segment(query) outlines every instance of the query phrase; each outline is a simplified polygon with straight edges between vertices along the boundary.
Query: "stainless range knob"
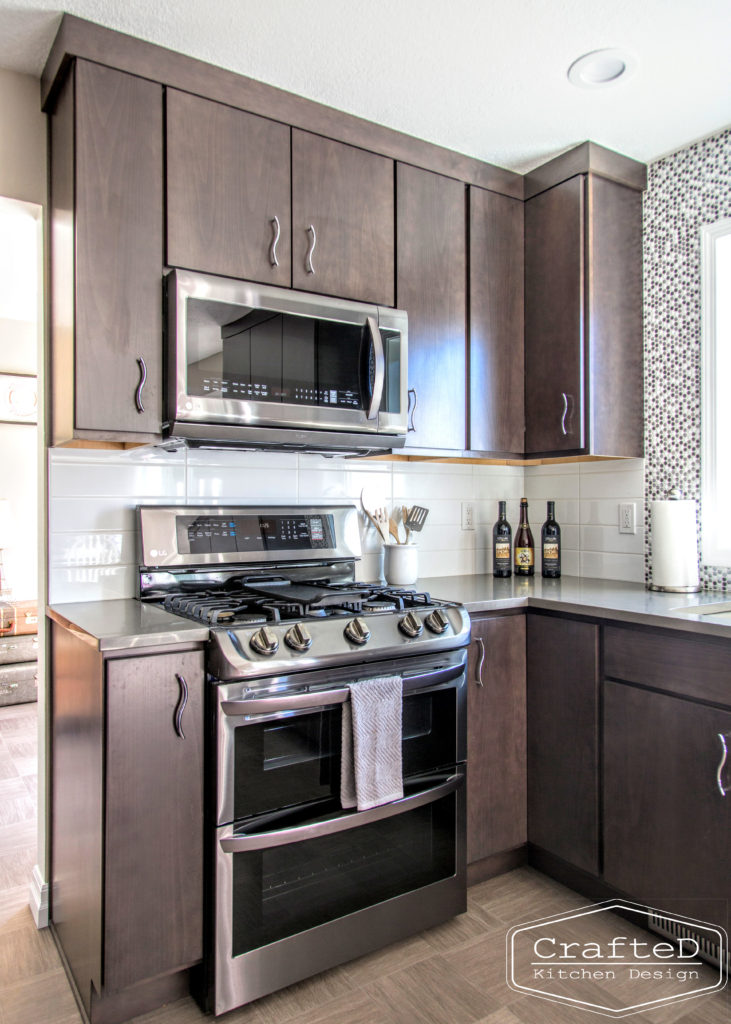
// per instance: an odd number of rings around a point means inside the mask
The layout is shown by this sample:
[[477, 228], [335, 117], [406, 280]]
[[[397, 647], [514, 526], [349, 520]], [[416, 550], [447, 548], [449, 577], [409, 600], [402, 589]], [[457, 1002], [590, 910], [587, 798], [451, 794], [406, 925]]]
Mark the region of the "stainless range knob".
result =
[[307, 629], [302, 623], [297, 623], [285, 632], [284, 641], [292, 649], [299, 652], [303, 652], [309, 649], [312, 644], [312, 638]]
[[399, 628], [407, 637], [414, 638], [419, 636], [423, 631], [423, 624], [419, 618], [413, 611], [409, 611], [399, 622]]
[[345, 637], [350, 641], [360, 646], [366, 644], [371, 635], [370, 631], [362, 618], [356, 617], [345, 626], [344, 633]]
[[430, 631], [436, 634], [444, 633], [448, 627], [449, 621], [446, 615], [441, 609], [437, 608], [428, 615], [425, 620], [425, 624]]
[[252, 635], [249, 642], [252, 649], [257, 653], [266, 656], [271, 656], [278, 650], [279, 644], [277, 637], [273, 630], [266, 626], [263, 626]]

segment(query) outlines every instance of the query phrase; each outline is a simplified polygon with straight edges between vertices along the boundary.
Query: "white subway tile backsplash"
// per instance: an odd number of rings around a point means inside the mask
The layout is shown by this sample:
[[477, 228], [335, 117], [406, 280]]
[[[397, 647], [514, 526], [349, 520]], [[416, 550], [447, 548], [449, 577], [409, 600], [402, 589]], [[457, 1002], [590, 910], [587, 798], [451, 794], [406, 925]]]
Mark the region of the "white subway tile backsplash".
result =
[[245, 504], [263, 501], [275, 501], [284, 502], [297, 500], [297, 474], [290, 470], [275, 468], [208, 466], [197, 465], [187, 468], [187, 494], [194, 499], [203, 499], [214, 502], [231, 501]]
[[136, 532], [109, 532], [88, 533], [82, 532], [56, 534], [49, 566], [79, 567], [94, 566], [110, 566], [135, 563], [137, 559]]
[[644, 555], [644, 530], [639, 526], [636, 534], [620, 534], [616, 525], [612, 526], [581, 526], [580, 546], [582, 551], [609, 552]]
[[180, 463], [168, 465], [155, 461], [147, 463], [140, 462], [129, 464], [119, 461], [108, 464], [95, 461], [87, 463], [51, 460], [49, 491], [51, 497], [115, 497], [124, 498], [133, 495], [140, 499], [155, 497], [177, 498], [185, 495], [185, 466]]
[[[554, 500], [563, 538], [563, 572], [569, 576], [580, 572], [615, 579], [642, 579], [641, 533], [621, 541], [615, 539], [618, 499], [637, 501], [637, 524], [643, 521], [642, 460], [525, 467], [468, 464], [329, 459], [314, 455], [193, 450], [168, 452], [153, 448], [128, 452], [61, 449], [49, 452], [50, 496], [50, 597], [52, 602], [134, 596], [136, 585], [135, 504], [274, 503], [343, 501], [359, 506], [362, 489], [393, 513], [403, 506], [424, 505], [430, 510], [425, 528], [417, 539], [420, 549], [420, 573], [426, 577], [491, 571], [490, 539], [500, 500], [506, 500], [509, 520], [516, 529], [521, 496], [529, 498], [531, 524], [537, 545], [548, 499]], [[358, 569], [359, 579], [378, 579], [382, 566], [382, 541], [361, 513], [363, 559]], [[476, 530], [462, 531], [462, 502], [473, 502]]]
[[613, 473], [606, 472], [580, 474], [580, 496], [581, 500], [610, 498], [619, 499], [643, 495], [644, 483], [644, 477], [641, 469], [632, 470]]
[[136, 567], [132, 565], [118, 566], [65, 568], [57, 567], [53, 568], [50, 575], [51, 590], [49, 599], [51, 604], [117, 599], [134, 597], [136, 592]]
[[582, 551], [580, 555], [580, 575], [595, 578], [615, 580], [626, 580], [640, 583], [644, 581], [644, 559], [639, 555], [588, 551]]

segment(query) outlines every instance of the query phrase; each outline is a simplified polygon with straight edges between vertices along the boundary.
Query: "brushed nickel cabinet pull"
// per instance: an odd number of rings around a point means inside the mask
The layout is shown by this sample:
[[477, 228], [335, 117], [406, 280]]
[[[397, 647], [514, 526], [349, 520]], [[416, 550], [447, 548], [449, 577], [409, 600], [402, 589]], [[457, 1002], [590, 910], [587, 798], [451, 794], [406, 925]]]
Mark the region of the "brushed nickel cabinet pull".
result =
[[181, 739], [186, 739], [182, 726], [182, 716], [188, 701], [189, 692], [186, 680], [181, 674], [177, 673], [174, 675], [178, 682], [180, 690], [180, 694], [174, 715], [174, 726], [177, 734]]
[[723, 782], [722, 775], [728, 755], [727, 735], [718, 732], [718, 737], [721, 743], [722, 749], [722, 755], [716, 773], [716, 779], [718, 788], [721, 795], [725, 797], [728, 793], [730, 787], [725, 787]]
[[485, 653], [486, 655], [484, 640], [480, 637], [476, 637], [475, 639], [480, 651], [480, 655], [475, 672], [475, 681], [478, 686], [484, 687], [484, 683], [482, 677], [482, 671], [485, 659]]
[[315, 229], [313, 225], [310, 225], [306, 230], [311, 236], [311, 240], [305, 259], [305, 269], [308, 274], [314, 274], [315, 271], [312, 259], [316, 247], [317, 239]]
[[[408, 400], [407, 416], [409, 423], [407, 428], [407, 432], [416, 432], [415, 421], [415, 414], [418, 402], [416, 388], [409, 388], [407, 393], [409, 401]], [[413, 405], [412, 407], [411, 400], [412, 395], [413, 397]]]
[[137, 361], [140, 373], [140, 378], [135, 395], [135, 403], [138, 413], [144, 413], [144, 406], [142, 400], [142, 393], [147, 377], [147, 370], [144, 358], [138, 356]]
[[269, 257], [271, 266], [276, 268], [279, 264], [276, 250], [280, 235], [280, 223], [277, 216], [274, 216], [270, 221], [272, 228], [272, 241], [270, 247]]
[[566, 422], [566, 417], [568, 410], [568, 398], [566, 393], [562, 393], [563, 405], [563, 410], [561, 420], [561, 430], [563, 435], [566, 436], [567, 435]]

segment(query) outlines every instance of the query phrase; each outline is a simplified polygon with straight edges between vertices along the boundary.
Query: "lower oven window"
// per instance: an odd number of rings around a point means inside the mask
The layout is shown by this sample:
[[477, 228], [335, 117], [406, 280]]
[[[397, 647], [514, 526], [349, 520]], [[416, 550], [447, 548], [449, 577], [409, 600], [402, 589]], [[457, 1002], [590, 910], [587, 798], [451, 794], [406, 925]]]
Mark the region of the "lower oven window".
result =
[[279, 847], [231, 855], [233, 859], [232, 957], [455, 875], [456, 794], [452, 793], [426, 806], [333, 835], [306, 840]]
[[[261, 722], [249, 721], [234, 726], [234, 820], [338, 795], [340, 784], [341, 706]], [[409, 776], [428, 772], [454, 763], [456, 759], [456, 688], [451, 688], [406, 695], [403, 704], [403, 774]]]

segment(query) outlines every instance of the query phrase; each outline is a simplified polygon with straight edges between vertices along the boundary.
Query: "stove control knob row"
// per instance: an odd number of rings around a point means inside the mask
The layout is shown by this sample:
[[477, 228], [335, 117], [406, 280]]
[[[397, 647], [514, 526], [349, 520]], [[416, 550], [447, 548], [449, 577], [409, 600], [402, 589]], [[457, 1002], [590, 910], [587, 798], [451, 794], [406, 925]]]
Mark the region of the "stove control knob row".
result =
[[371, 634], [364, 620], [360, 617], [356, 617], [345, 625], [344, 634], [347, 639], [359, 646], [365, 645], [370, 638]]
[[425, 617], [425, 623], [428, 629], [435, 634], [441, 634], [445, 632], [449, 625], [449, 621], [446, 615], [441, 609], [437, 608]]
[[403, 634], [410, 638], [415, 638], [421, 635], [423, 631], [423, 625], [420, 619], [413, 611], [409, 611], [399, 622], [399, 628]]
[[284, 639], [286, 644], [295, 651], [300, 652], [307, 651], [312, 645], [312, 638], [304, 624], [300, 623], [295, 623], [285, 634]]
[[271, 656], [278, 650], [279, 642], [274, 631], [267, 626], [263, 626], [252, 635], [249, 642], [251, 647], [256, 653], [266, 656]]

